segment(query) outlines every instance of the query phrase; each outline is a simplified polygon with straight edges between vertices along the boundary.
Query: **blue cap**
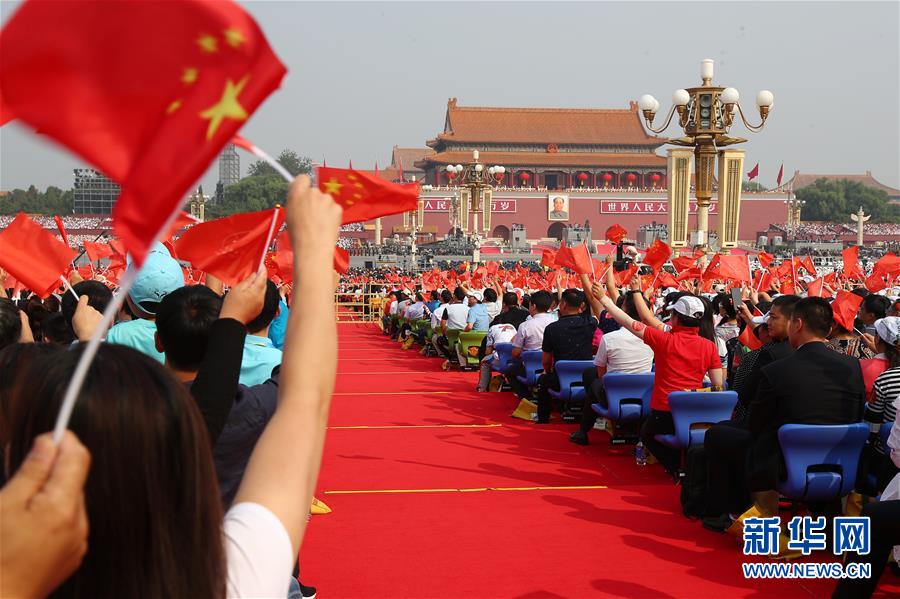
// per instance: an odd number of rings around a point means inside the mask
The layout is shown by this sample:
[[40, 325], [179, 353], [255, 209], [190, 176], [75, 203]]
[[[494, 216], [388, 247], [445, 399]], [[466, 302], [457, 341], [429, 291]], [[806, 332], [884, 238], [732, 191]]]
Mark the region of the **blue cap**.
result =
[[[143, 310], [151, 314], [155, 314], [155, 307], [149, 306], [149, 310], [141, 303], [146, 302], [159, 303], [165, 296], [184, 285], [184, 276], [181, 268], [177, 261], [172, 258], [167, 248], [158, 241], [150, 250], [146, 256], [143, 266], [129, 292], [130, 299]], [[128, 256], [128, 269], [134, 269], [130, 256]]]

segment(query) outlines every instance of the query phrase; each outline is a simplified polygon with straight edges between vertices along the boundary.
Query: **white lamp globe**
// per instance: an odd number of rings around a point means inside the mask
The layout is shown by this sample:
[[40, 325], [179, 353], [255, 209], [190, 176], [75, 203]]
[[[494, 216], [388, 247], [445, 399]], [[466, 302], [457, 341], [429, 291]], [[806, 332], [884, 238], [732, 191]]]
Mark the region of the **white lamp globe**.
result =
[[461, 164], [457, 164], [455, 168], [456, 170], [456, 172], [462, 172], [463, 168]]
[[654, 97], [654, 106], [651, 111], [651, 112], [655, 113], [659, 111], [660, 105], [659, 101]]
[[728, 87], [721, 93], [720, 97], [721, 101], [725, 104], [736, 104], [739, 100], [739, 91], [732, 87]]
[[679, 89], [674, 92], [672, 97], [673, 103], [677, 106], [684, 106], [688, 103], [690, 99], [690, 95], [687, 91], [683, 89]]
[[774, 102], [774, 95], [768, 90], [761, 90], [757, 95], [756, 102], [758, 107], [771, 107]]
[[655, 98], [652, 95], [646, 94], [640, 97], [638, 101], [638, 105], [641, 111], [650, 111], [652, 112], [656, 104]]
[[483, 165], [479, 163], [475, 165], [475, 169], [477, 172], [481, 172], [483, 169]]

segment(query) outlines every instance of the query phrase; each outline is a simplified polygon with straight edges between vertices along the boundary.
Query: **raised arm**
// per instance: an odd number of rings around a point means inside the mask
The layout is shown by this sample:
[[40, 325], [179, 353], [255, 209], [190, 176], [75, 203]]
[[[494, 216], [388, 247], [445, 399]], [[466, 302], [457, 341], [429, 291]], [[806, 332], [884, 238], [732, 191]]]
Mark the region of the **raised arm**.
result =
[[580, 274], [580, 280], [587, 299], [590, 305], [592, 312], [598, 320], [603, 309], [603, 307], [599, 299], [593, 294], [590, 280], [586, 274]]
[[305, 529], [310, 505], [320, 467], [327, 421], [336, 373], [337, 339], [334, 309], [332, 257], [343, 210], [329, 196], [312, 187], [308, 176], [298, 176], [291, 185], [287, 209], [288, 231], [295, 251], [294, 278], [302, 304], [292, 310], [288, 321], [277, 410], [255, 446], [234, 503], [253, 502], [263, 505], [278, 517], [290, 537], [294, 554], [298, 553]]
[[606, 258], [606, 263], [607, 265], [604, 277], [604, 282], [606, 286], [607, 292], [613, 303], [617, 303], [620, 296], [615, 280], [613, 264], [615, 258], [613, 254], [608, 254]]
[[622, 326], [643, 340], [646, 325], [633, 319], [616, 305], [606, 293], [602, 285], [595, 282], [592, 288], [592, 293], [599, 298], [603, 308]]
[[[633, 299], [636, 309], [641, 321], [649, 326], [660, 329], [664, 328], [665, 324], [656, 317], [647, 305], [643, 296], [638, 289], [638, 293], [633, 293]], [[638, 285], [640, 284], [638, 278]]]

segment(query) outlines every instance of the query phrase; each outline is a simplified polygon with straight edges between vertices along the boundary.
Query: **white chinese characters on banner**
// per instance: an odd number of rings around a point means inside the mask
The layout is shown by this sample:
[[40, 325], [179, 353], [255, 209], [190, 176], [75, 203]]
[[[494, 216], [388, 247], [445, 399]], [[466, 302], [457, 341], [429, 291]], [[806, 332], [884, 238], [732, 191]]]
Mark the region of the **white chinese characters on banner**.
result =
[[[449, 212], [451, 207], [452, 199], [448, 198], [430, 198], [424, 200], [424, 212]], [[508, 200], [494, 199], [491, 203], [491, 211], [494, 213], [516, 213], [517, 200]]]
[[[657, 201], [611, 200], [600, 200], [600, 213], [605, 214], [666, 214], [668, 209], [668, 202]], [[709, 213], [713, 214], [717, 214], [717, 203], [713, 201], [710, 205]], [[690, 214], [697, 214], [697, 203], [692, 201], [690, 207]]]

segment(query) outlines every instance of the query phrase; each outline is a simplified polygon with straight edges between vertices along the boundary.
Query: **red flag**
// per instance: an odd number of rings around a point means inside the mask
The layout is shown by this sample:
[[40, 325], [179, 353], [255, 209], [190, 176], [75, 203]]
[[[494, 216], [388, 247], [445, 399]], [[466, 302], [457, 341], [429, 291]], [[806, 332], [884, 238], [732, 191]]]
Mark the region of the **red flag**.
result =
[[679, 256], [671, 260], [672, 264], [678, 273], [696, 267], [696, 258], [688, 256]]
[[563, 243], [556, 253], [554, 264], [554, 268], [565, 267], [575, 269], [575, 258], [572, 253], [572, 249], [567, 247]]
[[177, 233], [183, 229], [197, 224], [201, 222], [199, 219], [188, 213], [183, 210], [181, 210], [169, 228], [168, 232], [164, 235], [163, 239], [167, 240], [173, 237]]
[[60, 241], [52, 234], [20, 212], [12, 222], [0, 235], [0, 266], [42, 298], [46, 297], [60, 285], [59, 277], [64, 273], [76, 255], [75, 251]]
[[676, 278], [676, 281], [682, 281], [701, 278], [702, 274], [699, 267], [693, 267], [681, 271]]
[[899, 257], [889, 252], [876, 262], [873, 268], [873, 274], [877, 273], [882, 274], [894, 275], [900, 272], [900, 257]]
[[2, 93], [0, 93], [0, 127], [7, 123], [15, 118], [11, 111], [8, 107], [3, 101]]
[[486, 264], [486, 270], [489, 275], [493, 276], [498, 274], [500, 267], [499, 262], [491, 261]]
[[859, 246], [852, 246], [842, 250], [843, 264], [843, 276], [849, 279], [862, 280], [866, 277], [865, 276], [859, 263], [858, 255], [859, 253]]
[[275, 231], [279, 230], [284, 222], [285, 212], [281, 207], [258, 212], [236, 214], [229, 217], [206, 222], [193, 227], [180, 237], [175, 246], [180, 258], [193, 264], [194, 268], [212, 274], [228, 285], [235, 285], [255, 272], [270, 240], [269, 236], [274, 216], [275, 220]]
[[782, 182], [783, 172], [783, 163], [782, 163], [779, 169], [777, 177], [777, 186], [781, 186]]
[[852, 331], [854, 327], [854, 321], [856, 317], [863, 298], [857, 294], [842, 290], [837, 292], [836, 298], [832, 303], [832, 309], [835, 322], [848, 331]]
[[554, 268], [556, 263], [556, 255], [557, 253], [554, 249], [546, 248], [542, 250], [541, 266], [549, 268]]
[[770, 271], [764, 270], [759, 270], [754, 273], [753, 287], [759, 291], [765, 291], [771, 288], [772, 281], [774, 277]]
[[807, 297], [823, 297], [823, 287], [824, 281], [822, 278], [818, 278], [808, 284], [807, 289]]
[[113, 209], [114, 229], [138, 264], [189, 189], [243, 123], [280, 83], [285, 71], [252, 18], [234, 2], [108, 2], [100, 0], [84, 0], [76, 2], [24, 2], [0, 33], [0, 80], [5, 102], [19, 119], [69, 148], [121, 185], [121, 194]]
[[775, 258], [775, 256], [771, 254], [764, 252], [759, 252], [757, 258], [759, 262], [763, 268], [767, 268], [771, 265]]
[[752, 351], [760, 348], [763, 344], [755, 334], [753, 325], [748, 324], [744, 329], [738, 338], [739, 342]]
[[57, 227], [60, 233], [62, 240], [65, 245], [69, 246], [69, 242], [65, 228], [64, 224], [60, 216], [56, 215], [54, 218]]
[[582, 274], [591, 275], [593, 271], [590, 253], [586, 245], [582, 243], [581, 245], [573, 246], [570, 251], [574, 262], [573, 270], [578, 274]]
[[618, 271], [614, 273], [615, 282], [618, 287], [622, 287], [628, 285], [636, 273], [638, 269], [636, 265], [632, 264], [628, 269], [622, 271]]
[[650, 266], [655, 271], [659, 271], [663, 265], [670, 257], [672, 253], [671, 246], [656, 238], [646, 252], [644, 259], [644, 263]]
[[616, 244], [620, 242], [625, 238], [627, 234], [627, 230], [616, 223], [607, 229], [606, 234], [606, 238], [612, 243]]
[[318, 172], [318, 183], [320, 190], [331, 195], [334, 200], [343, 207], [343, 224], [355, 223], [393, 214], [397, 214], [418, 209], [419, 183], [401, 185], [392, 183], [368, 173], [345, 169], [319, 167]]
[[348, 251], [339, 247], [335, 247], [333, 255], [333, 266], [334, 270], [341, 274], [345, 274], [349, 271], [350, 257]]
[[745, 256], [723, 256], [717, 253], [710, 262], [703, 274], [703, 280], [722, 279], [728, 279], [745, 282], [751, 282], [749, 264]]
[[108, 258], [116, 255], [115, 251], [111, 246], [107, 244], [88, 241], [84, 241], [83, 246], [85, 251], [92, 262], [98, 261], [104, 258]]
[[752, 181], [752, 180], [758, 176], [759, 172], [759, 163], [757, 163], [755, 167], [749, 172], [747, 173], [748, 179]]
[[677, 288], [679, 285], [678, 281], [668, 271], [664, 270], [660, 270], [657, 277], [657, 282], [656, 284], [658, 288], [671, 287]]
[[883, 273], [878, 272], [874, 272], [864, 280], [864, 285], [871, 293], [876, 293], [886, 288], [887, 284]]
[[810, 256], [804, 256], [804, 257], [797, 259], [797, 266], [803, 268], [809, 275], [816, 276], [817, 272], [815, 267]]

